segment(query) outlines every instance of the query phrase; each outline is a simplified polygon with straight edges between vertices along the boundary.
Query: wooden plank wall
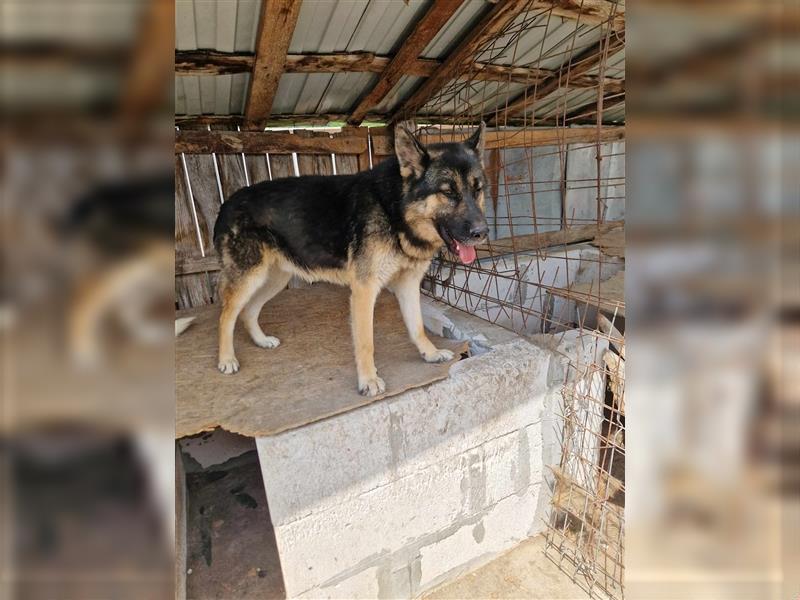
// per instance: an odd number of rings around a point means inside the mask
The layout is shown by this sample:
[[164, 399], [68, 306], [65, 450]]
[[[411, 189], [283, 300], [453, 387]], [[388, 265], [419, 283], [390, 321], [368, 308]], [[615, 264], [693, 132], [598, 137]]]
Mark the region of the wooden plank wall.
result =
[[[216, 287], [219, 268], [213, 244], [213, 226], [222, 202], [241, 187], [270, 179], [270, 171], [273, 179], [296, 176], [292, 154], [241, 154], [177, 154], [175, 158], [175, 232], [176, 274], [175, 287], [176, 307], [182, 309], [216, 302]], [[329, 154], [297, 154], [297, 164], [300, 175], [333, 175], [333, 160]], [[364, 154], [336, 154], [336, 169], [338, 174], [354, 173], [369, 166], [369, 156]], [[298, 131], [295, 135], [304, 136], [306, 132]], [[381, 156], [374, 156], [375, 165]]]

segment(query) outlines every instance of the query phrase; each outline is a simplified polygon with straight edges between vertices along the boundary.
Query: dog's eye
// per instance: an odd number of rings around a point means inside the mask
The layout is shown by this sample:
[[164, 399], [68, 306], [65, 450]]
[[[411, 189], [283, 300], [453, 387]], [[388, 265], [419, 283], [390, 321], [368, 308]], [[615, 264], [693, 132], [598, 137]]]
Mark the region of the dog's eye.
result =
[[474, 185], [474, 191], [477, 193], [483, 190], [483, 186], [482, 182], [478, 181], [476, 181]]
[[446, 184], [441, 187], [440, 190], [441, 193], [447, 196], [451, 199], [457, 199], [457, 194], [454, 189], [452, 185]]

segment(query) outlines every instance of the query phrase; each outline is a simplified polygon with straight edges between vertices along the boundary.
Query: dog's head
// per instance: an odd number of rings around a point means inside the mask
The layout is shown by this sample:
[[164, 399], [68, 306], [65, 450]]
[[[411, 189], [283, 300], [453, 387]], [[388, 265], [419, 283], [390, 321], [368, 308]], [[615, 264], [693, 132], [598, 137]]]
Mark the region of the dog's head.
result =
[[430, 243], [444, 243], [465, 265], [473, 262], [476, 257], [475, 245], [485, 241], [488, 233], [488, 227], [484, 212], [484, 192], [485, 180], [482, 157], [484, 148], [485, 126], [482, 122], [475, 133], [463, 142], [425, 145], [414, 135], [412, 126], [403, 122], [395, 128], [395, 151], [398, 159], [405, 192], [405, 219], [415, 234]]

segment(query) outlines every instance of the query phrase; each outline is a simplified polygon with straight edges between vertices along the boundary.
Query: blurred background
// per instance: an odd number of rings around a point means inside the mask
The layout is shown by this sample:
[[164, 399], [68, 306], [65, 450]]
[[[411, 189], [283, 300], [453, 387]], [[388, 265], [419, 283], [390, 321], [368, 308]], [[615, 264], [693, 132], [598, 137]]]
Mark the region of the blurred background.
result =
[[172, 0], [4, 0], [0, 5], [0, 112], [2, 116], [2, 285], [0, 291], [3, 381], [0, 458], [0, 497], [2, 544], [0, 551], [0, 598], [169, 598], [173, 588], [172, 550], [174, 522], [173, 273], [173, 178], [172, 91], [174, 7]]
[[[627, 7], [628, 279], [627, 595], [631, 598], [798, 598], [800, 547], [800, 189], [797, 113], [800, 97], [800, 15], [795, 4], [753, 0], [639, 2]], [[0, 18], [2, 141], [2, 285], [0, 291], [3, 381], [0, 458], [0, 586], [1, 597], [168, 597], [172, 595], [173, 431], [173, 95], [174, 3], [155, 0], [3, 0]]]
[[629, 98], [627, 103], [628, 159], [627, 285], [628, 335], [627, 541], [626, 556], [627, 594], [632, 598], [798, 598], [800, 497], [800, 192], [798, 182], [799, 16], [796, 3], [737, 0], [729, 2], [634, 2], [627, 9]]

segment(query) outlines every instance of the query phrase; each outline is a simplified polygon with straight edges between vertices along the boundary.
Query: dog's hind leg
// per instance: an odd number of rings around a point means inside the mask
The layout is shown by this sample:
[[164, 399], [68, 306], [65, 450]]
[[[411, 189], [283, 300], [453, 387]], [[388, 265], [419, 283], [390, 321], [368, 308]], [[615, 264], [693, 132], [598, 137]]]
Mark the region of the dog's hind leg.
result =
[[247, 331], [256, 345], [263, 348], [275, 348], [281, 343], [277, 337], [265, 335], [258, 323], [258, 318], [264, 304], [270, 300], [285, 288], [291, 278], [291, 274], [275, 266], [269, 270], [266, 282], [259, 288], [242, 310], [241, 317]]
[[234, 352], [233, 337], [236, 320], [243, 308], [263, 285], [269, 270], [268, 266], [263, 264], [235, 277], [223, 273], [224, 281], [220, 289], [220, 295], [222, 306], [219, 323], [219, 358], [218, 367], [221, 372], [227, 374], [236, 373], [239, 369], [239, 364]]

